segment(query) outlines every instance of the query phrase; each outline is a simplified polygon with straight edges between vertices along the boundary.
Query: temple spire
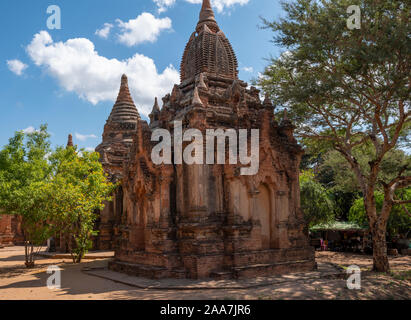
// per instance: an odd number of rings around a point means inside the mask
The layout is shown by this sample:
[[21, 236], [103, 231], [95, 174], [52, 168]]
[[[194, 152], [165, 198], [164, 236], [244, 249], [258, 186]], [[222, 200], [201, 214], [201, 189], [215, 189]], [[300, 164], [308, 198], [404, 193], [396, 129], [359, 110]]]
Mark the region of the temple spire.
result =
[[111, 113], [108, 121], [123, 122], [133, 122], [140, 119], [140, 116], [135, 105], [130, 93], [127, 76], [124, 73], [121, 78], [121, 83], [117, 99], [114, 105]]
[[214, 12], [211, 5], [210, 0], [203, 0], [203, 2], [199, 18], [199, 21], [197, 27], [198, 30], [205, 24], [215, 32], [219, 31], [219, 28], [216, 21], [215, 17]]
[[203, 0], [202, 8], [200, 14], [200, 22], [206, 21], [210, 20], [215, 21], [215, 16], [210, 3], [210, 0]]
[[266, 93], [265, 96], [265, 98], [263, 102], [263, 106], [267, 108], [272, 108], [273, 106], [272, 102], [268, 93]]
[[197, 80], [197, 76], [204, 72], [206, 74], [234, 80], [238, 78], [238, 63], [233, 48], [224, 34], [218, 26], [209, 0], [203, 1], [198, 23], [195, 32], [193, 32], [185, 48], [180, 69], [180, 76], [181, 82], [188, 81]]
[[134, 103], [130, 93], [128, 83], [128, 79], [126, 75], [124, 74], [123, 73], [121, 80], [121, 84], [120, 88], [116, 102], [116, 104], [124, 103], [134, 105]]
[[75, 146], [73, 144], [73, 141], [72, 134], [69, 134], [68, 137], [67, 148]]
[[160, 111], [159, 105], [158, 103], [158, 99], [159, 98], [155, 97], [155, 100], [153, 108], [152, 113], [159, 113]]
[[160, 107], [159, 106], [157, 97], [156, 96], [155, 100], [151, 114], [149, 115], [150, 121], [150, 125], [151, 125], [155, 122], [159, 120], [160, 111]]

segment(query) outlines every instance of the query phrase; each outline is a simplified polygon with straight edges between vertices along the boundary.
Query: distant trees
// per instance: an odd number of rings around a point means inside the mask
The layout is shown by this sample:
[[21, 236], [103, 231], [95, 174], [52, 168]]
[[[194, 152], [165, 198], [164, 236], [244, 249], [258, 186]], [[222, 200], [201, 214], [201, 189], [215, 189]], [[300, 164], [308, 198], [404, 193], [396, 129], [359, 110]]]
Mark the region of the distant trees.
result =
[[[391, 213], [388, 220], [387, 227], [387, 232], [391, 237], [399, 235], [406, 237], [411, 234], [411, 215], [409, 214], [411, 211], [411, 204], [398, 204], [393, 206]], [[355, 222], [360, 225], [368, 226], [368, 222], [364, 205], [364, 200], [365, 199], [361, 198], [356, 200], [350, 210], [349, 215], [349, 221]], [[411, 200], [411, 188], [408, 188], [397, 193], [397, 197], [402, 200], [407, 201]], [[384, 198], [384, 194], [381, 192], [376, 192], [375, 195], [377, 210], [381, 210], [383, 205]]]
[[[311, 149], [308, 145], [307, 152], [307, 156], [312, 159], [310, 166], [312, 167], [315, 174], [315, 179], [325, 187], [335, 204], [334, 211], [337, 218], [347, 219], [351, 207], [358, 198], [362, 198], [362, 191], [355, 174], [348, 163], [340, 153], [334, 150], [323, 150], [319, 152]], [[386, 181], [394, 178], [399, 170], [411, 162], [410, 156], [400, 149], [392, 149], [383, 160], [381, 164], [381, 170], [379, 174], [379, 180]], [[359, 150], [355, 149], [353, 152], [357, 160], [365, 172], [369, 163], [373, 158], [372, 148], [364, 146]], [[376, 185], [376, 192], [383, 192], [383, 185]]]
[[52, 152], [47, 131], [47, 125], [42, 125], [39, 130], [29, 133], [17, 132], [0, 152], [0, 207], [8, 214], [19, 215], [22, 219], [22, 228], [25, 244], [25, 265], [30, 268], [34, 266], [36, 253], [34, 247], [44, 245], [45, 241], [53, 235], [62, 233], [75, 242], [75, 246], [70, 248], [75, 263], [80, 261], [91, 245], [91, 236], [95, 233], [93, 229], [96, 218], [95, 210], [102, 209], [104, 200], [110, 200], [109, 195], [113, 187], [106, 179], [97, 153], [77, 152], [75, 148], [58, 148]]
[[325, 223], [333, 221], [335, 217], [334, 214], [334, 204], [331, 198], [329, 193], [320, 183], [315, 180], [315, 177], [312, 171], [303, 171], [300, 175], [301, 203], [301, 208], [304, 212], [304, 216], [309, 226], [321, 223]]
[[[364, 206], [373, 240], [373, 269], [382, 272], [389, 272], [385, 234], [392, 206], [410, 202], [396, 197], [398, 191], [411, 185], [411, 173], [408, 164], [397, 168], [394, 176], [388, 180], [381, 176], [383, 163], [391, 151], [397, 148], [402, 141], [409, 141], [411, 118], [410, 102], [411, 84], [411, 39], [408, 34], [411, 29], [411, 5], [409, 1], [391, 0], [364, 0], [360, 1], [332, 0], [317, 1], [307, 0], [297, 0], [283, 3], [286, 17], [274, 22], [264, 20], [265, 26], [275, 33], [273, 42], [288, 50], [280, 57], [272, 60], [257, 83], [269, 94], [277, 106], [289, 108], [290, 116], [298, 126], [296, 132], [300, 138], [327, 146], [338, 152], [344, 159], [353, 173], [364, 198]], [[347, 7], [357, 3], [361, 10], [361, 29], [347, 29]], [[362, 165], [357, 154], [368, 148], [372, 150], [369, 162]], [[375, 192], [380, 186], [384, 195], [381, 211], [377, 209]]]
[[[306, 152], [302, 166], [302, 172], [300, 176], [301, 196], [301, 207], [305, 211], [307, 218], [316, 217], [310, 225], [330, 221], [333, 217], [354, 222], [360, 225], [369, 227], [362, 192], [354, 173], [347, 162], [337, 151], [324, 148], [318, 149], [311, 143], [306, 143]], [[393, 205], [387, 224], [387, 234], [391, 238], [399, 235], [404, 236], [411, 235], [411, 203], [402, 203]], [[388, 180], [394, 178], [398, 170], [411, 162], [410, 156], [400, 149], [392, 149], [382, 162], [379, 177], [383, 180]], [[361, 166], [366, 170], [368, 162], [373, 158], [372, 149], [365, 146], [360, 150], [353, 150]], [[383, 186], [377, 184], [375, 194], [376, 207], [378, 212], [382, 209], [384, 197]], [[396, 191], [396, 198], [404, 202], [411, 201], [411, 187]], [[320, 193], [324, 196], [313, 196]]]

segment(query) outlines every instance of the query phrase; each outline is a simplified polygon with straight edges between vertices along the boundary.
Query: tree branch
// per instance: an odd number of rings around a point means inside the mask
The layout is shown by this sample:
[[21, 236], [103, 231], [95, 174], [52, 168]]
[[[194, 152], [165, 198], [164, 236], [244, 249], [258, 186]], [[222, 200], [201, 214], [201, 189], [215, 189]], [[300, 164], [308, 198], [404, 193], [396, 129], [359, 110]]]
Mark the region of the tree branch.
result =
[[398, 205], [402, 205], [411, 203], [411, 200], [393, 200], [393, 203]]

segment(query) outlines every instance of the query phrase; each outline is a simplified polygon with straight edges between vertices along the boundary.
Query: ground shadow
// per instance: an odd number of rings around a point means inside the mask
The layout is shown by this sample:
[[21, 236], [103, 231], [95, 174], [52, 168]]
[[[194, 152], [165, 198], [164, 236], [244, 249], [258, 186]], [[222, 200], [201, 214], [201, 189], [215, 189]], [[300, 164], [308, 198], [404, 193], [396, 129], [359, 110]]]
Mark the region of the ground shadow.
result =
[[[141, 289], [116, 282], [96, 277], [82, 272], [82, 268], [105, 268], [110, 258], [101, 260], [85, 260], [82, 264], [62, 263], [60, 259], [55, 262], [61, 269], [61, 289], [55, 292], [55, 298], [62, 299], [69, 297], [75, 299], [80, 296], [82, 298], [124, 300], [128, 299], [149, 300], [168, 300], [173, 299], [182, 300], [187, 299], [202, 300], [206, 299], [227, 300], [259, 299], [280, 300], [286, 299], [303, 300], [338, 299], [411, 299], [409, 282], [395, 279], [387, 275], [380, 275], [372, 273], [365, 273], [362, 282], [362, 290], [351, 290], [347, 289], [345, 277], [332, 277], [317, 279], [306, 277], [298, 279], [290, 275], [291, 280], [263, 287], [247, 289], [197, 290], [163, 290]], [[17, 288], [35, 291], [36, 288], [47, 287], [47, 279], [51, 275], [47, 273], [47, 266], [55, 264], [48, 259], [46, 264], [39, 263], [34, 271], [27, 275], [30, 279], [24, 279], [0, 287], [0, 290]], [[24, 256], [21, 267], [5, 268], [0, 268], [0, 277], [12, 277], [16, 275], [26, 274], [27, 269], [23, 266]], [[339, 256], [344, 260], [351, 260], [349, 255]], [[17, 259], [17, 255], [9, 259]]]
[[0, 262], [4, 262], [17, 261], [15, 262], [20, 261], [24, 261], [25, 259], [25, 255], [14, 255], [16, 256], [12, 256], [4, 258], [0, 258]]

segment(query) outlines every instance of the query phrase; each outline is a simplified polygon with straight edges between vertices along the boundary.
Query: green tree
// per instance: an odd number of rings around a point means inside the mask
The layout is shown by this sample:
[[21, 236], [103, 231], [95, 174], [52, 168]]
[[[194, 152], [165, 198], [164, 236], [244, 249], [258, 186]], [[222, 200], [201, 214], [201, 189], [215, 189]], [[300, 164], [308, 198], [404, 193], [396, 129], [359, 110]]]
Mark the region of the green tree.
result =
[[[387, 232], [391, 237], [401, 235], [407, 237], [411, 230], [411, 215], [408, 213], [411, 212], [411, 204], [402, 204], [393, 206], [387, 225]], [[367, 217], [365, 210], [364, 203], [364, 198], [359, 198], [361, 199], [356, 200], [350, 210], [349, 215], [349, 221], [357, 223], [364, 226], [368, 226], [368, 222]], [[381, 192], [376, 192], [375, 195], [377, 210], [381, 210], [383, 205], [384, 199], [384, 194]], [[403, 190], [396, 196], [404, 200], [411, 200], [411, 190], [410, 188]]]
[[315, 177], [312, 171], [303, 171], [300, 175], [301, 203], [301, 209], [303, 210], [306, 221], [309, 226], [321, 223], [327, 223], [333, 221], [335, 217], [333, 208], [334, 204], [327, 191], [320, 183], [315, 180]]
[[38, 246], [38, 252], [49, 237], [62, 233], [66, 235], [74, 262], [79, 263], [92, 245], [92, 236], [96, 234], [94, 228], [97, 217], [96, 211], [103, 209], [103, 202], [109, 199], [114, 186], [107, 180], [99, 159], [99, 154], [82, 151], [78, 152], [74, 147], [64, 148], [60, 147], [51, 152], [47, 128], [46, 124], [37, 131], [30, 133], [17, 132], [0, 153], [0, 208], [8, 214], [22, 216], [22, 227], [25, 240], [25, 251], [26, 267], [34, 267], [36, 253], [34, 247]]
[[[355, 174], [346, 160], [337, 150], [330, 150], [322, 156], [322, 159], [316, 168], [316, 175], [319, 181], [332, 192], [358, 193], [361, 189]], [[378, 179], [381, 181], [389, 181], [395, 178], [399, 169], [410, 163], [410, 158], [404, 151], [397, 149], [391, 149], [381, 163], [381, 169], [378, 174]], [[359, 148], [354, 148], [352, 152], [359, 164], [363, 172], [369, 173], [369, 163], [374, 157], [372, 145], [364, 145]], [[380, 183], [375, 186], [377, 190], [383, 191], [383, 187]]]
[[[336, 204], [335, 209], [336, 215], [341, 218], [347, 218], [350, 209], [356, 199], [362, 197], [361, 190], [356, 177], [349, 164], [339, 152], [332, 149], [321, 155], [321, 159], [315, 164], [314, 171], [316, 174], [316, 178], [330, 193]], [[395, 177], [399, 169], [406, 165], [409, 160], [409, 156], [404, 153], [404, 151], [397, 149], [393, 149], [388, 152], [381, 164], [381, 170], [379, 174], [379, 180], [384, 181], [389, 181]], [[372, 148], [369, 146], [364, 146], [360, 149], [355, 147], [353, 153], [364, 171], [368, 171], [368, 163], [373, 159]], [[383, 185], [377, 185], [376, 190], [383, 192]]]
[[[373, 270], [387, 272], [389, 268], [385, 235], [387, 224], [392, 207], [397, 204], [403, 204], [408, 201], [395, 198], [396, 191], [411, 185], [410, 171], [407, 166], [396, 168], [395, 178], [383, 181], [380, 177], [383, 162], [387, 155], [403, 141], [409, 141], [411, 73], [411, 39], [409, 35], [411, 7], [410, 1], [390, 0], [325, 0], [321, 1], [307, 0], [297, 0], [282, 4], [288, 17], [272, 22], [264, 20], [265, 27], [275, 31], [274, 42], [289, 50], [277, 59], [273, 59], [259, 80], [259, 85], [270, 94], [276, 105], [290, 109], [290, 116], [298, 126], [296, 133], [302, 138], [322, 144], [339, 152], [350, 166], [364, 196], [364, 204], [373, 240]], [[361, 29], [347, 29], [347, 8], [351, 5], [358, 5], [361, 10]], [[354, 152], [366, 147], [372, 148], [372, 158], [364, 168]], [[383, 188], [384, 198], [381, 210], [377, 210], [375, 195], [379, 185]]]
[[48, 199], [47, 194], [47, 184], [50, 179], [50, 168], [46, 158], [50, 150], [49, 135], [47, 132], [47, 125], [42, 125], [40, 130], [30, 133], [16, 132], [13, 138], [9, 139], [9, 143], [0, 152], [0, 206], [7, 214], [18, 215], [22, 217], [22, 230], [24, 235], [25, 247], [25, 265], [30, 268], [34, 266], [36, 253], [34, 247], [43, 245], [52, 232], [50, 225], [47, 222], [48, 217], [47, 206]]
[[114, 187], [107, 179], [100, 162], [98, 153], [92, 153], [81, 150], [79, 152], [73, 147], [67, 148], [57, 148], [55, 152], [49, 157], [53, 174], [53, 179], [50, 185], [50, 200], [52, 216], [56, 231], [63, 233], [69, 246], [69, 250], [75, 263], [79, 263], [87, 252], [92, 246], [92, 237], [98, 233], [94, 230], [95, 223], [98, 216], [97, 212], [104, 208], [103, 202], [110, 200], [110, 195]]

